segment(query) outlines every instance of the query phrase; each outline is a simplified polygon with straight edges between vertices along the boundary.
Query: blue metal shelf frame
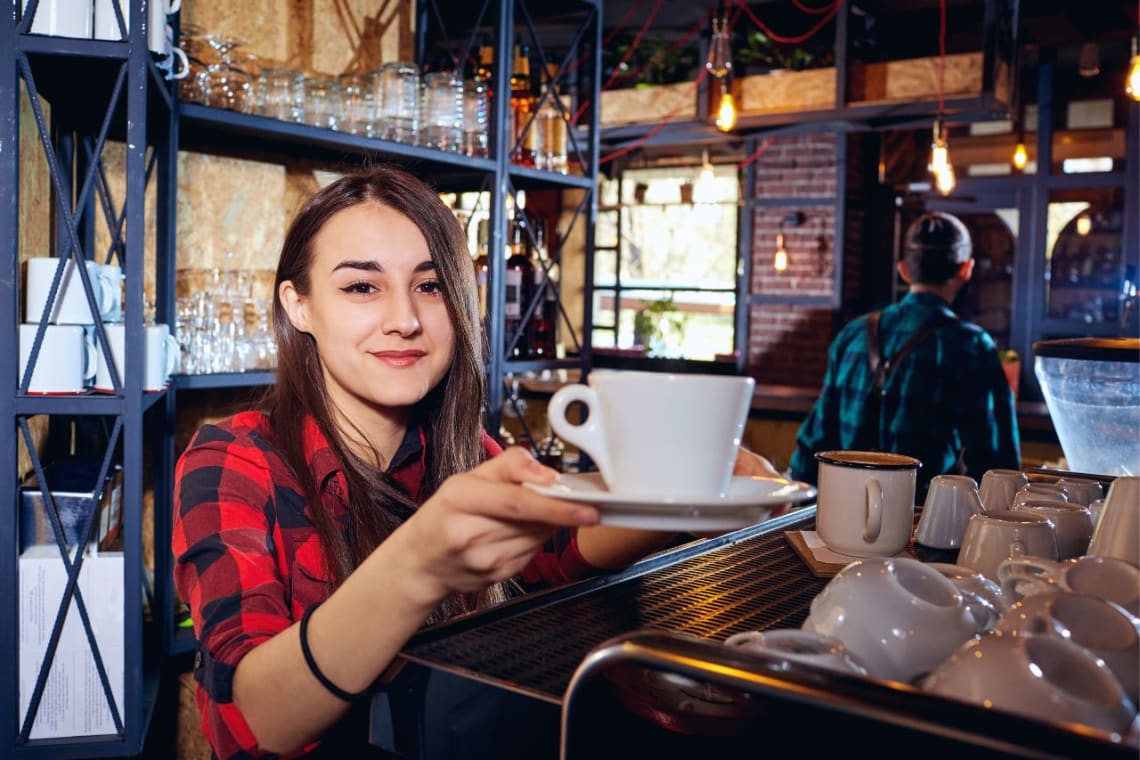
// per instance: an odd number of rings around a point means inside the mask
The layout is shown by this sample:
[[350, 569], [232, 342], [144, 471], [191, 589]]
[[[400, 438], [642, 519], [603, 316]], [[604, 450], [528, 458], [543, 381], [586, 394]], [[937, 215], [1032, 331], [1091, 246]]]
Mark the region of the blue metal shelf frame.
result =
[[[18, 509], [10, 509], [0, 521], [0, 593], [8, 608], [0, 628], [0, 756], [57, 758], [133, 756], [142, 749], [159, 685], [158, 664], [163, 654], [143, 620], [144, 588], [142, 499], [148, 459], [156, 495], [168, 492], [172, 393], [143, 393], [141, 372], [113, 379], [116, 393], [51, 397], [25, 394], [45, 331], [40, 324], [24, 377], [15, 377], [20, 315], [19, 279], [20, 85], [27, 91], [57, 204], [44, 212], [54, 217], [60, 266], [49, 294], [49, 304], [57, 295], [63, 260], [111, 262], [117, 258], [125, 277], [124, 313], [138, 317], [125, 321], [125, 365], [142, 365], [144, 297], [145, 192], [157, 163], [159, 208], [158, 275], [162, 280], [171, 262], [176, 121], [170, 87], [159, 77], [146, 45], [147, 0], [119, 0], [139, 22], [125, 30], [121, 6], [115, 8], [125, 38], [118, 41], [68, 39], [26, 34], [40, 3], [31, 0], [18, 20], [14, 8], [0, 24], [0, 192], [0, 258], [0, 353], [9, 371], [0, 373], [0, 415], [16, 434], [0, 469], [0, 487], [18, 504], [20, 481], [17, 438], [29, 453], [33, 472], [45, 497], [59, 555], [67, 580], [63, 597], [47, 604], [58, 605], [47, 650], [26, 714], [20, 714], [19, 559]], [[86, 556], [67, 546], [27, 418], [33, 415], [114, 418], [101, 466], [101, 482], [121, 455], [122, 481], [124, 690], [121, 703], [116, 704], [77, 580]], [[74, 605], [83, 626], [117, 732], [104, 736], [29, 740], [67, 612]], [[37, 72], [64, 57], [107, 63], [94, 66], [75, 65], [73, 88], [109, 75], [106, 109], [97, 127], [83, 121], [71, 123], [67, 107], [53, 107], [50, 124], [37, 98]], [[103, 147], [112, 133], [125, 144], [125, 193], [120, 206], [112, 196], [102, 158]], [[93, 250], [97, 202], [113, 241], [105, 253]], [[96, 303], [85, 266], [76, 268], [89, 304]], [[97, 317], [95, 329], [105, 359], [111, 358], [102, 321]], [[85, 520], [84, 535], [91, 536], [97, 516], [94, 503]], [[143, 444], [154, 429], [167, 444], [153, 449]], [[62, 94], [58, 79], [42, 93], [49, 100]], [[166, 499], [157, 498], [157, 522]], [[156, 555], [163, 556], [162, 540], [156, 540]], [[160, 291], [159, 310], [167, 306]]]

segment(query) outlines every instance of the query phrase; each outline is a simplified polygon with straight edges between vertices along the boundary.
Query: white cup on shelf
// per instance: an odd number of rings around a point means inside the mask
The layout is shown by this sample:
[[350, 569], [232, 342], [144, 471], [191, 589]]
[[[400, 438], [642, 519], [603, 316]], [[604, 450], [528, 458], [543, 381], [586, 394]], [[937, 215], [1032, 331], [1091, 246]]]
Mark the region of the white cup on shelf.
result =
[[[94, 315], [83, 285], [79, 269], [73, 259], [66, 259], [52, 307], [46, 318], [50, 324], [94, 325]], [[25, 322], [37, 323], [43, 320], [51, 285], [62, 260], [55, 257], [34, 257], [26, 262]], [[121, 270], [114, 266], [108, 267], [86, 260], [84, 266], [90, 283], [96, 309], [104, 321], [113, 321], [121, 318]]]
[[[39, 0], [29, 32], [35, 34], [63, 37], [91, 39], [93, 30], [93, 11], [92, 0]], [[27, 11], [30, 0], [24, 0], [22, 8]]]
[[[29, 394], [59, 395], [84, 393], [96, 370], [95, 345], [81, 325], [49, 325], [44, 325], [44, 333], [27, 390]], [[19, 326], [19, 349], [20, 355], [18, 383], [22, 382], [29, 360], [39, 324], [25, 323]]]
[[[144, 326], [143, 357], [143, 392], [155, 392], [163, 390], [171, 374], [176, 371], [180, 362], [180, 347], [165, 323]], [[125, 360], [125, 324], [106, 324], [104, 328], [120, 382], [126, 384], [125, 371], [130, 369]], [[94, 390], [101, 392], [114, 392], [114, 385], [104, 352], [100, 349], [98, 353], [98, 365], [94, 380]]]
[[120, 31], [114, 7], [117, 2], [122, 13], [125, 28], [129, 33], [130, 25], [131, 0], [94, 0], [94, 38], [99, 39], [116, 41], [125, 39]]

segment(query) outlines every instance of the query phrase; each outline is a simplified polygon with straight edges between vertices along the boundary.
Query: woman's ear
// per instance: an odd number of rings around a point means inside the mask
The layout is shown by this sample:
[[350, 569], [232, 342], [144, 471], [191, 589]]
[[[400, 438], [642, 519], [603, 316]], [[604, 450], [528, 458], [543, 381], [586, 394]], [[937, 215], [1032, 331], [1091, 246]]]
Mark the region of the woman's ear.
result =
[[293, 327], [299, 331], [307, 334], [311, 333], [308, 323], [306, 301], [297, 291], [292, 281], [286, 280], [281, 283], [278, 289], [278, 296]]

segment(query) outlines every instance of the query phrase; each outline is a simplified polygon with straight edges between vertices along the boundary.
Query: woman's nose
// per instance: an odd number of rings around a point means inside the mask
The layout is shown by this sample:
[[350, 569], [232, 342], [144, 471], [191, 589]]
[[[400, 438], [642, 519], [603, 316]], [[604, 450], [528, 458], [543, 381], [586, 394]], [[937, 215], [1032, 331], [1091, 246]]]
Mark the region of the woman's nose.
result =
[[412, 335], [419, 331], [421, 326], [413, 301], [407, 294], [393, 293], [390, 298], [386, 299], [383, 307], [382, 328], [385, 333], [393, 333], [405, 336]]

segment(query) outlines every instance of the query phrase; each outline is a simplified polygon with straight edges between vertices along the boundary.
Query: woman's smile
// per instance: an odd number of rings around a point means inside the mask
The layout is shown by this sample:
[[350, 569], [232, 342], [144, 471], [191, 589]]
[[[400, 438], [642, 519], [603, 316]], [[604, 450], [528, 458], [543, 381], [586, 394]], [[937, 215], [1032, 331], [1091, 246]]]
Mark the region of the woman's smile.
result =
[[373, 356], [389, 365], [393, 367], [399, 368], [412, 366], [422, 358], [427, 355], [427, 352], [420, 350], [391, 350], [387, 351], [370, 352]]

